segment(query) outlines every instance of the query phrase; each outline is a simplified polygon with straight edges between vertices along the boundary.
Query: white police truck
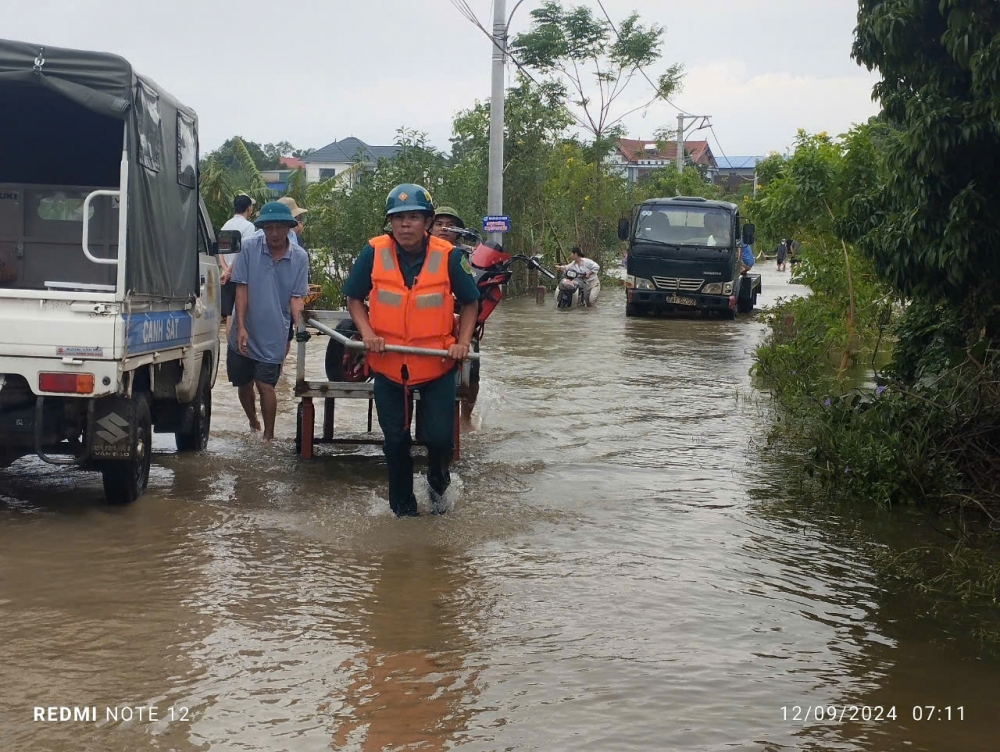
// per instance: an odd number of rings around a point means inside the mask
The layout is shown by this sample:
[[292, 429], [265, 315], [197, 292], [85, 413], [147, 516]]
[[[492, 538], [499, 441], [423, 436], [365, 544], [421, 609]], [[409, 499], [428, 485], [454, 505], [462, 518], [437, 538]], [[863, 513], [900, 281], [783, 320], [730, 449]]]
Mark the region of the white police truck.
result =
[[152, 432], [173, 432], [179, 450], [203, 450], [209, 438], [212, 393], [219, 362], [220, 290], [216, 239], [199, 195], [197, 116], [118, 56], [0, 40], [0, 388], [0, 468], [26, 455], [101, 472], [106, 496], [111, 503], [131, 502], [144, 492], [149, 478]]

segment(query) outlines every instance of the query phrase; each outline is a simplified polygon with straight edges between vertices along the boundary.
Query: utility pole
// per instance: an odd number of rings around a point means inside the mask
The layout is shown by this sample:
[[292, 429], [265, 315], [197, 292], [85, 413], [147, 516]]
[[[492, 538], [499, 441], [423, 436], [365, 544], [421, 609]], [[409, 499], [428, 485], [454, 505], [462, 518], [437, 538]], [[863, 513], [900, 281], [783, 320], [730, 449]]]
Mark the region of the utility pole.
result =
[[[489, 215], [503, 215], [503, 170], [504, 148], [505, 94], [505, 65], [508, 27], [505, 8], [506, 0], [494, 0], [492, 75], [492, 90], [490, 102], [490, 127], [487, 211]], [[502, 238], [502, 233], [489, 233], [488, 239], [499, 243]]]
[[676, 152], [676, 168], [679, 174], [683, 171], [684, 163], [685, 128], [684, 124], [685, 120], [700, 120], [702, 121], [696, 130], [711, 126], [709, 120], [711, 116], [700, 116], [678, 114], [677, 118], [678, 124], [676, 139], [677, 143]]
[[676, 163], [676, 169], [679, 175], [683, 171], [684, 159], [684, 115], [678, 114], [677, 118], [678, 124], [677, 130]]

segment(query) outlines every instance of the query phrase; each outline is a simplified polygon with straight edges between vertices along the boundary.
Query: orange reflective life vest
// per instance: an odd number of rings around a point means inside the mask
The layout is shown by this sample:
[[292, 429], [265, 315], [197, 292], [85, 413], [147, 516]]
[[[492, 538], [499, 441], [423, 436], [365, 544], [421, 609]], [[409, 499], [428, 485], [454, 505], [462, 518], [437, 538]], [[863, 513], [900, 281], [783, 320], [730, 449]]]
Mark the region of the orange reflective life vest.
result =
[[[425, 261], [411, 288], [406, 287], [398, 262], [395, 242], [390, 235], [382, 235], [369, 241], [375, 252], [369, 307], [370, 322], [376, 334], [390, 344], [441, 350], [447, 350], [456, 340], [454, 336], [454, 302], [451, 290], [448, 261], [453, 245], [433, 236], [429, 237]], [[454, 369], [455, 361], [438, 357], [387, 353], [367, 353], [368, 368], [396, 382], [417, 385], [443, 376]]]

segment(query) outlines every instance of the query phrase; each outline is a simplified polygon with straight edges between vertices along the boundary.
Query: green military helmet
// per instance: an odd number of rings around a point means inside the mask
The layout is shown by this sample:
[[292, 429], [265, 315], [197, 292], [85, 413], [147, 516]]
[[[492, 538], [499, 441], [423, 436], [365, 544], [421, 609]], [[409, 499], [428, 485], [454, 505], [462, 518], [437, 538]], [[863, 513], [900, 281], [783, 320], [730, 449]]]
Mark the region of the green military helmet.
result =
[[441, 206], [436, 209], [435, 220], [437, 217], [446, 216], [451, 218], [454, 220], [453, 225], [465, 229], [466, 225], [455, 209], [449, 206]]
[[391, 190], [387, 198], [385, 213], [386, 218], [394, 214], [411, 211], [418, 211], [430, 216], [434, 215], [435, 209], [430, 193], [420, 185], [409, 183], [399, 184]]

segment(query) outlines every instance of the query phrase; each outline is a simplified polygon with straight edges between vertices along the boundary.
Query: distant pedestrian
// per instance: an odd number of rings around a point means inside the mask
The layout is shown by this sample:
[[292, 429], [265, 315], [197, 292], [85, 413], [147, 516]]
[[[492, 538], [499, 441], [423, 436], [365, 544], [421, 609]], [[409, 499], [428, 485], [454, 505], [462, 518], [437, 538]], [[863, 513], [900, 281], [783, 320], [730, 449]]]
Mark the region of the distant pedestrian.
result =
[[[232, 268], [232, 281], [237, 285], [235, 311], [229, 331], [227, 369], [230, 382], [239, 389], [239, 398], [253, 431], [261, 429], [256, 412], [255, 385], [260, 397], [265, 442], [273, 439], [276, 410], [275, 388], [287, 351], [287, 333], [291, 322], [299, 323], [308, 289], [308, 260], [305, 252], [290, 236], [289, 230], [297, 224], [287, 206], [275, 201], [265, 204], [254, 225], [262, 230], [246, 240]], [[299, 336], [304, 340], [310, 337], [304, 330]]]
[[787, 240], [783, 238], [776, 250], [776, 265], [777, 271], [785, 271], [786, 262], [788, 253]]
[[741, 273], [746, 273], [755, 265], [755, 256], [752, 247], [748, 244], [739, 241], [741, 257]]
[[787, 240], [788, 256], [788, 264], [793, 267], [802, 261], [799, 255], [800, 245], [799, 241], [791, 239]]
[[[254, 200], [245, 194], [239, 194], [234, 199], [234, 215], [222, 226], [221, 231], [239, 231], [244, 242], [258, 230], [250, 220], [253, 212]], [[221, 270], [220, 278], [221, 290], [221, 313], [224, 324], [228, 317], [232, 315], [235, 302], [236, 284], [231, 281], [232, 268], [236, 257], [236, 253], [220, 254], [218, 259]]]

